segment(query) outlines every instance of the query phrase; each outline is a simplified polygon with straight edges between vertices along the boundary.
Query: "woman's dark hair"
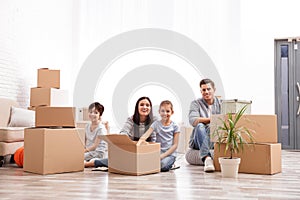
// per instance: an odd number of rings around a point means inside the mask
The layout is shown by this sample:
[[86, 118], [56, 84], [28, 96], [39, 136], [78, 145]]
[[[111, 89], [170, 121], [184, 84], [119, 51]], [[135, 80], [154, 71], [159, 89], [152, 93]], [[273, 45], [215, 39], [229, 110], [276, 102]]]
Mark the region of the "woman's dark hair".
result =
[[139, 111], [138, 106], [139, 108], [139, 103], [140, 101], [145, 99], [149, 101], [151, 109], [149, 114], [145, 122], [145, 131], [148, 130], [153, 120], [152, 103], [149, 97], [147, 97], [143, 96], [145, 97], [140, 97], [137, 101], [135, 107], [134, 116], [133, 114], [133, 119], [134, 125], [133, 123], [134, 129], [134, 140], [138, 140], [139, 138], [138, 134], [139, 132], [140, 118]]
[[93, 102], [95, 103], [90, 104], [88, 109], [91, 110], [94, 108], [100, 113], [100, 115], [101, 117], [104, 111], [104, 106], [98, 102]]

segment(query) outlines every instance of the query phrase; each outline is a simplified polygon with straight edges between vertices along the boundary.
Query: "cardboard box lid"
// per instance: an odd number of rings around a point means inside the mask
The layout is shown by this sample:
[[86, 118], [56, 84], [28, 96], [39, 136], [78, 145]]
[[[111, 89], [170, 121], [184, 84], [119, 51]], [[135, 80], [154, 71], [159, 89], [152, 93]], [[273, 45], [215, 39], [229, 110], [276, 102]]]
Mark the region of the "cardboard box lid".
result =
[[252, 102], [250, 99], [249, 101], [245, 100], [231, 99], [229, 100], [223, 100], [220, 102], [225, 103], [240, 103], [251, 104]]
[[108, 135], [102, 135], [99, 137], [109, 143], [116, 144], [128, 145], [132, 145], [136, 146], [136, 143], [130, 139], [128, 135], [116, 134], [112, 134]]

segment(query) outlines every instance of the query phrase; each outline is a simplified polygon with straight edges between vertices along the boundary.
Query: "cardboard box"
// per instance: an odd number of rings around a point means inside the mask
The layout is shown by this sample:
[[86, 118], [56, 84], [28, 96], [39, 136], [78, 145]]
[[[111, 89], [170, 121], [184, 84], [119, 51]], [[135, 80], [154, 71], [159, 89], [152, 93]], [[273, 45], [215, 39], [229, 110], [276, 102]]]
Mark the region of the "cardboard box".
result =
[[88, 123], [90, 123], [90, 121], [77, 121], [76, 123], [76, 127], [79, 128], [85, 128]]
[[[239, 172], [242, 173], [265, 174], [271, 174], [280, 173], [282, 168], [281, 167], [281, 144], [279, 143], [274, 144], [270, 144], [264, 143], [266, 144], [262, 144], [244, 145], [244, 151], [234, 155], [234, 157], [241, 157], [241, 162], [239, 168]], [[225, 144], [221, 144], [220, 151], [217, 143], [215, 143], [214, 148], [214, 164], [216, 171], [220, 171], [220, 165], [218, 159], [220, 157], [229, 157], [230, 153], [228, 150], [226, 156], [224, 156]]]
[[251, 107], [252, 101], [249, 101], [234, 99], [230, 100], [222, 100], [221, 105], [221, 114], [233, 113], [237, 113], [243, 106], [248, 105], [244, 113], [247, 114], [251, 114]]
[[37, 87], [42, 88], [55, 88], [59, 89], [60, 87], [60, 70], [51, 70], [47, 68], [40, 68], [42, 69], [38, 69], [37, 86]]
[[143, 145], [137, 146], [135, 142], [130, 139], [127, 135], [111, 134], [112, 135], [101, 136], [101, 138], [105, 140], [108, 144], [108, 160], [109, 172], [130, 175], [142, 175], [156, 173], [160, 172], [160, 143], [150, 143], [147, 145]]
[[[256, 143], [276, 143], [278, 142], [277, 135], [277, 116], [275, 115], [250, 115], [244, 114], [241, 118], [237, 125], [246, 127], [250, 130], [254, 130], [253, 136], [255, 140]], [[212, 115], [211, 117], [210, 128], [210, 132], [212, 135], [217, 126], [219, 126], [222, 124], [220, 120], [220, 118], [224, 120], [227, 115]], [[211, 137], [211, 141], [216, 142], [218, 142], [217, 141], [216, 137]], [[246, 142], [250, 142], [248, 138], [246, 137], [245, 136]]]
[[44, 106], [69, 106], [68, 90], [63, 90], [52, 88], [31, 88], [30, 97], [30, 105], [31, 107]]
[[89, 113], [88, 108], [84, 108], [86, 107], [82, 108], [77, 108], [76, 111], [77, 121], [87, 121], [91, 120], [89, 118]]
[[33, 128], [27, 128], [24, 132], [24, 171], [40, 174], [51, 174], [69, 172], [84, 171], [84, 157], [85, 135], [84, 129], [71, 129], [67, 128], [61, 129]]
[[76, 126], [75, 119], [75, 108], [73, 107], [55, 107], [41, 106], [43, 107], [38, 107], [36, 108], [35, 119], [35, 126], [38, 127], [70, 127], [74, 128]]
[[189, 147], [190, 136], [191, 136], [193, 129], [193, 127], [189, 126], [181, 126], [180, 128], [179, 141], [177, 149], [178, 154], [179, 153], [186, 153]]

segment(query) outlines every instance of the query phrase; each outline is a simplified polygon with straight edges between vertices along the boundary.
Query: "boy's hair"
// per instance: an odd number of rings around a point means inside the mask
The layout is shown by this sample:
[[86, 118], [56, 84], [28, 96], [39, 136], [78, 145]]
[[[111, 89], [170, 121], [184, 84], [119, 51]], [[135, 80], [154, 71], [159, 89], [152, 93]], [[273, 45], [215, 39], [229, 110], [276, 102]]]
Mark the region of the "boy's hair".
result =
[[171, 107], [172, 112], [173, 110], [173, 106], [172, 102], [168, 100], [165, 100], [160, 103], [160, 108], [164, 105], [170, 105]]
[[88, 109], [91, 110], [94, 108], [100, 113], [100, 115], [101, 117], [104, 111], [104, 106], [98, 102], [93, 102], [95, 103], [90, 104]]
[[201, 85], [210, 84], [211, 84], [212, 88], [215, 89], [215, 83], [210, 79], [203, 79], [201, 80], [199, 86], [200, 84], [200, 89], [201, 87]]

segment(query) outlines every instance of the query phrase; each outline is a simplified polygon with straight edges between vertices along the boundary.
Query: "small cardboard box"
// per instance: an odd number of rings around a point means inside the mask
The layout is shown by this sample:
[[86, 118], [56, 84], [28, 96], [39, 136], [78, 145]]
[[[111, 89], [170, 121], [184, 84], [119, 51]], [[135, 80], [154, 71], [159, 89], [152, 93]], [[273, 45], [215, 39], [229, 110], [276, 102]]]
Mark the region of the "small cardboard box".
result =
[[37, 87], [42, 88], [55, 88], [59, 89], [60, 87], [60, 70], [51, 70], [47, 68], [40, 68], [39, 70], [38, 68], [37, 86]]
[[89, 113], [88, 108], [82, 107], [84, 108], [78, 108], [76, 109], [77, 113], [76, 112], [77, 116], [77, 121], [87, 121], [91, 120], [89, 118]]
[[129, 175], [142, 175], [156, 173], [160, 172], [160, 143], [150, 143], [147, 145], [143, 145], [137, 146], [135, 142], [130, 139], [127, 135], [111, 134], [112, 135], [101, 136], [101, 138], [105, 140], [108, 144], [108, 162], [109, 172]]
[[69, 127], [73, 128], [76, 126], [75, 119], [75, 107], [54, 107], [42, 106], [36, 108], [35, 119], [35, 126], [38, 127]]
[[180, 129], [179, 139], [177, 151], [179, 153], [186, 153], [189, 147], [189, 145], [190, 137], [193, 131], [193, 127], [189, 126], [181, 126]]
[[34, 128], [27, 128], [24, 132], [24, 171], [40, 174], [51, 174], [69, 172], [84, 171], [84, 162], [83, 164], [84, 157], [85, 135], [84, 129], [72, 129], [68, 128], [60, 129]]
[[69, 104], [68, 91], [66, 90], [57, 89], [53, 88], [31, 88], [30, 95], [30, 105], [31, 107], [44, 106], [68, 106]]
[[[277, 137], [277, 116], [275, 115], [250, 115], [244, 114], [241, 118], [237, 125], [238, 126], [243, 126], [250, 130], [254, 130], [253, 134], [252, 134], [256, 143], [276, 143], [278, 142]], [[224, 119], [227, 118], [227, 115], [212, 115], [211, 117], [210, 128], [210, 132], [212, 135], [214, 131], [218, 126], [222, 125], [222, 123], [220, 119]], [[217, 138], [211, 136], [211, 141], [216, 142], [217, 142]], [[246, 137], [245, 136], [246, 142], [250, 142], [248, 138]]]
[[[234, 155], [234, 157], [238, 157], [241, 158], [241, 162], [239, 166], [239, 172], [243, 173], [264, 174], [273, 174], [281, 172], [281, 144], [279, 143], [274, 144], [260, 143], [262, 144], [244, 145], [244, 151]], [[220, 171], [220, 165], [218, 159], [219, 157], [229, 157], [230, 153], [228, 150], [226, 156], [224, 156], [225, 144], [221, 144], [220, 151], [217, 143], [215, 143], [214, 148], [214, 164], [216, 171]]]
[[248, 105], [244, 113], [247, 114], [251, 114], [251, 107], [252, 101], [249, 101], [234, 99], [230, 100], [222, 100], [221, 105], [221, 114], [233, 113], [237, 113], [243, 106]]

